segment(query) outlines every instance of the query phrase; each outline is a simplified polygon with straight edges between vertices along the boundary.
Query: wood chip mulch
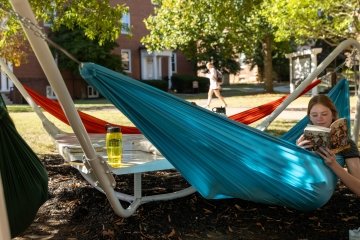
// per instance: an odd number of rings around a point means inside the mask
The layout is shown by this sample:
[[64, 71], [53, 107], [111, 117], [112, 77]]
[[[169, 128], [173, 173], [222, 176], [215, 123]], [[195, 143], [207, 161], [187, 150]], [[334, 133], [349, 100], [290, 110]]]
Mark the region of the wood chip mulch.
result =
[[[356, 229], [360, 227], [360, 199], [350, 192], [347, 188], [340, 184], [330, 201], [320, 209], [310, 212], [304, 212], [277, 206], [272, 206], [235, 199], [219, 200], [208, 200], [196, 193], [183, 198], [168, 201], [147, 203], [140, 206], [135, 215], [128, 218], [123, 218], [116, 215], [112, 209], [104, 194], [91, 187], [75, 169], [65, 164], [62, 158], [58, 155], [45, 155], [40, 158], [48, 170], [49, 178], [49, 199], [39, 210], [36, 218], [33, 223], [22, 235], [13, 239], [17, 240], [34, 239], [74, 240], [157, 239], [264, 239], [286, 239], [311, 240], [322, 239], [331, 240], [348, 239], [350, 229]], [[175, 170], [143, 174], [144, 181], [143, 185], [144, 195], [148, 194], [163, 193], [184, 188], [188, 184]], [[132, 193], [133, 175], [116, 176], [117, 186], [127, 193]]]

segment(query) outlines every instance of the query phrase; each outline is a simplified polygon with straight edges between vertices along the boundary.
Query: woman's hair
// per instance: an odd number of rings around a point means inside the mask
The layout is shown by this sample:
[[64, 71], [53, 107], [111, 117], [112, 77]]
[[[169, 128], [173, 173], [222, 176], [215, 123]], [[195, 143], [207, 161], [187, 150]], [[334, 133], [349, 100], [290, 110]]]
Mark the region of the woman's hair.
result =
[[213, 67], [214, 66], [213, 63], [209, 62], [207, 62], [206, 66], [209, 67]]
[[337, 119], [338, 117], [338, 113], [336, 107], [332, 101], [328, 96], [319, 94], [321, 95], [317, 95], [311, 98], [308, 104], [307, 113], [308, 117], [310, 114], [310, 112], [314, 105], [319, 104], [320, 104], [328, 108], [329, 108], [332, 113], [333, 119], [333, 121]]

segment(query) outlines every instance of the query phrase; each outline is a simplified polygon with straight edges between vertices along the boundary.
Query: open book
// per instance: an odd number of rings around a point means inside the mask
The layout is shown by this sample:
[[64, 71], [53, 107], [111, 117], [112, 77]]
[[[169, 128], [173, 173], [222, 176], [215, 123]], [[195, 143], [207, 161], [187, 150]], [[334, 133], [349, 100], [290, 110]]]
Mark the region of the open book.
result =
[[350, 147], [349, 141], [347, 121], [346, 118], [340, 118], [335, 121], [331, 124], [330, 128], [327, 128], [319, 126], [311, 125], [307, 125], [304, 131], [304, 138], [311, 141], [314, 147], [308, 150], [316, 151], [321, 147], [327, 147], [332, 150], [333, 153], [337, 153], [341, 151]]

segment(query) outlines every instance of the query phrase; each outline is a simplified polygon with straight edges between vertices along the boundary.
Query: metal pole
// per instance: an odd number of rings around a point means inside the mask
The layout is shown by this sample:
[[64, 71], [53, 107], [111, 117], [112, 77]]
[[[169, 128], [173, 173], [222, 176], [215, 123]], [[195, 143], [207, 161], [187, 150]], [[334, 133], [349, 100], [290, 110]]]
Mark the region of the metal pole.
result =
[[[48, 46], [44, 39], [36, 36], [34, 32], [28, 29], [20, 22], [30, 44], [52, 88], [53, 88], [75, 134], [98, 180], [116, 214], [125, 217], [130, 216], [135, 210], [137, 206], [132, 206], [125, 210], [121, 205], [115, 194], [113, 187], [108, 177], [109, 173], [104, 170], [103, 163], [97, 155], [92, 145], [91, 141], [79, 116], [74, 105], [71, 97], [68, 91], [64, 81]], [[9, 0], [14, 10], [22, 16], [28, 18], [32, 23], [37, 24], [34, 14], [27, 0]]]
[[8, 76], [19, 91], [38, 116], [40, 119], [45, 129], [48, 133], [48, 134], [53, 137], [57, 134], [62, 133], [64, 133], [59, 129], [47, 119], [43, 113], [36, 104], [33, 100], [20, 82], [17, 78], [2, 59], [0, 57], [0, 66], [2, 70]]
[[10, 230], [7, 213], [5, 200], [5, 196], [4, 196], [2, 180], [1, 175], [0, 176], [0, 239], [6, 240], [10, 240], [11, 237]]
[[[293, 101], [297, 98], [302, 91], [333, 61], [343, 50], [350, 46], [353, 46], [360, 50], [360, 43], [353, 39], [349, 39], [340, 43], [326, 59], [312, 72], [308, 76], [294, 91], [294, 92], [287, 97], [284, 102], [279, 105], [262, 123], [256, 127], [261, 130], [265, 130], [274, 119]], [[359, 118], [358, 113], [360, 109], [360, 100], [358, 94], [357, 110], [356, 114], [353, 134], [357, 136], [359, 132]]]

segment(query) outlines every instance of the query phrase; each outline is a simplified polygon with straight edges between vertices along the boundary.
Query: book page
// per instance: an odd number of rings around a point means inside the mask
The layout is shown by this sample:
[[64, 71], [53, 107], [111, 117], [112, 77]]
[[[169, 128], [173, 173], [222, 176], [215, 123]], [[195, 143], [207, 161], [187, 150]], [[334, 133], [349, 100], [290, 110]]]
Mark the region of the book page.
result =
[[332, 123], [330, 127], [331, 129], [331, 139], [330, 150], [331, 148], [334, 153], [337, 153], [345, 149], [350, 147], [348, 140], [349, 139], [348, 132], [347, 120], [345, 118], [341, 118]]
[[328, 131], [314, 131], [313, 129], [309, 130], [310, 129], [305, 128], [304, 133], [304, 138], [307, 140], [311, 141], [313, 147], [314, 148], [308, 149], [312, 151], [316, 151], [321, 147], [330, 147], [330, 132]]

